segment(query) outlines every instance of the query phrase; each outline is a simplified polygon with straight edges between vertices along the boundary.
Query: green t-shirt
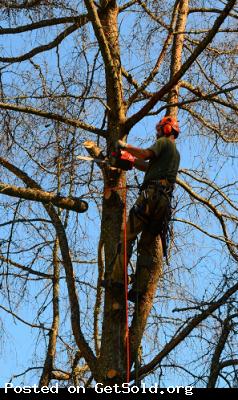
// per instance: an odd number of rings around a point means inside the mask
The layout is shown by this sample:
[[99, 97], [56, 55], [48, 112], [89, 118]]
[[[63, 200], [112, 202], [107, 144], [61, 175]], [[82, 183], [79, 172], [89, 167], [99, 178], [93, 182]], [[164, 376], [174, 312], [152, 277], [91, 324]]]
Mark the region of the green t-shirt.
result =
[[152, 180], [166, 179], [173, 184], [176, 180], [176, 176], [178, 171], [180, 160], [180, 155], [177, 149], [175, 144], [166, 137], [161, 137], [148, 149], [154, 152], [155, 156], [150, 160], [148, 168], [145, 175], [144, 182], [145, 183]]

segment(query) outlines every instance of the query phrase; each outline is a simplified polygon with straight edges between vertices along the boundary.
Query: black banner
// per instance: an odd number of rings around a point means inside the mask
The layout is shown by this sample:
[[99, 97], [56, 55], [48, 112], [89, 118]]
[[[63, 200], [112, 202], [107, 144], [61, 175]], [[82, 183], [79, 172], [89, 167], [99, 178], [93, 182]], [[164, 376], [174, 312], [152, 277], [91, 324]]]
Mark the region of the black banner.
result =
[[217, 389], [203, 389], [193, 388], [189, 386], [182, 387], [182, 386], [163, 388], [158, 388], [157, 386], [153, 386], [141, 389], [136, 386], [132, 386], [123, 389], [118, 386], [117, 388], [104, 387], [100, 386], [94, 388], [86, 389], [79, 387], [70, 386], [69, 388], [60, 388], [52, 386], [51, 388], [43, 387], [40, 390], [38, 387], [20, 386], [16, 386], [13, 388], [0, 388], [0, 396], [1, 400], [23, 400], [32, 399], [36, 400], [61, 399], [67, 400], [80, 399], [99, 398], [103, 399], [108, 398], [118, 399], [125, 395], [129, 396], [132, 398], [138, 394], [147, 399], [173, 400], [178, 399], [185, 399], [198, 400], [208, 398], [210, 400], [210, 396], [225, 396], [231, 400], [238, 400], [238, 389], [231, 389], [227, 388]]

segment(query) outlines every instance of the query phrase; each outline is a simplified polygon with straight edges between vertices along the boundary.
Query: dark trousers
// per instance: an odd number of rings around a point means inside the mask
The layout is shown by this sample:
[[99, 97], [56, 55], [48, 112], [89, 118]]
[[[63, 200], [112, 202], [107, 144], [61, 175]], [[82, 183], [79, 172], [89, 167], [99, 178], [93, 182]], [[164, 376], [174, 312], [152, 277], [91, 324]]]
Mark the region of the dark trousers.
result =
[[[160, 226], [170, 203], [168, 195], [157, 187], [155, 186], [149, 186], [139, 195], [135, 204], [131, 210], [127, 222], [126, 232], [127, 262], [128, 265], [131, 256], [134, 242], [140, 232], [141, 236], [138, 245], [138, 254], [136, 268], [136, 287], [139, 292], [143, 292], [150, 273], [151, 266], [153, 262], [153, 248], [152, 244], [155, 238], [159, 234]], [[117, 255], [113, 268], [111, 277], [112, 281], [123, 284], [124, 282], [125, 269], [124, 265], [125, 261], [124, 252], [124, 231], [122, 231], [120, 237], [120, 250]]]

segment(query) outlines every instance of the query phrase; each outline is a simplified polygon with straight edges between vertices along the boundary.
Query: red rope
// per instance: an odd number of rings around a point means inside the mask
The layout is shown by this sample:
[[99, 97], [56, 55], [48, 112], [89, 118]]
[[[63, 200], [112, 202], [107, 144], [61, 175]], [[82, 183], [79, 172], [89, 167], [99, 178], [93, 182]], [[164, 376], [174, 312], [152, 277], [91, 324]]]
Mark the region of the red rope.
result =
[[125, 338], [126, 350], [126, 378], [128, 384], [130, 380], [130, 351], [129, 334], [128, 307], [128, 282], [127, 261], [127, 210], [127, 187], [125, 187], [124, 208], [124, 273], [125, 295], [125, 300], [126, 322], [126, 334]]

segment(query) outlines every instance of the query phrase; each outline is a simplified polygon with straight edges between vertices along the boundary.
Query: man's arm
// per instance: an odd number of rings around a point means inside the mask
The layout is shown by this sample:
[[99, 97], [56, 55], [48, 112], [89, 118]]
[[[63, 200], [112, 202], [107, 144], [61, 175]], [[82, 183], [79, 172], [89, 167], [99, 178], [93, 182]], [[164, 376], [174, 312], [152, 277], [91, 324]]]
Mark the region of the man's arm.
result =
[[128, 152], [134, 156], [139, 159], [146, 160], [152, 159], [155, 155], [153, 151], [149, 149], [142, 149], [135, 147], [120, 140], [119, 139], [118, 143], [121, 148], [126, 150]]
[[148, 168], [149, 163], [142, 159], [137, 159], [139, 158], [135, 159], [134, 166], [137, 169], [141, 171], [146, 172]]

